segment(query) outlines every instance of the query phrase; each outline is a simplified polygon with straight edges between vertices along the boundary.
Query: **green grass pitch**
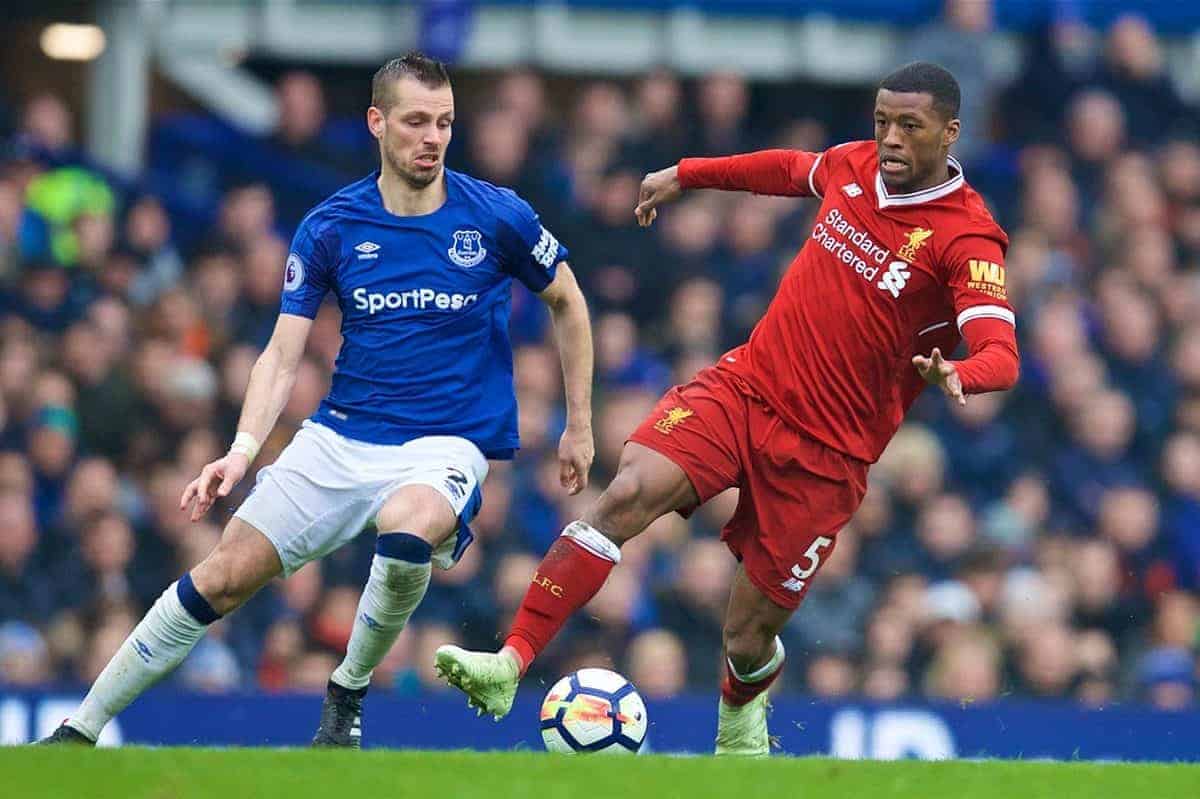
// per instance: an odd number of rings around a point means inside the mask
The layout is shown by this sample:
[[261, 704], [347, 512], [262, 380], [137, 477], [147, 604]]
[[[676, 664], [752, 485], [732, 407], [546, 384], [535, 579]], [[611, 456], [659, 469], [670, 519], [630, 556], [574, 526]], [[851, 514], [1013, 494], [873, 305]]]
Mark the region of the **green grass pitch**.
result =
[[251, 749], [176, 749], [126, 748], [118, 750], [0, 748], [0, 796], [16, 799], [274, 799], [391, 799], [395, 797], [428, 797], [435, 799], [534, 797], [541, 799], [590, 799], [594, 797], [670, 797], [738, 799], [881, 799], [899, 797], [922, 799], [1085, 799], [1181, 799], [1200, 796], [1200, 766], [993, 761], [975, 762], [856, 762], [811, 758], [778, 758], [766, 761], [734, 761], [703, 757], [576, 757], [526, 753], [375, 751], [358, 752]]

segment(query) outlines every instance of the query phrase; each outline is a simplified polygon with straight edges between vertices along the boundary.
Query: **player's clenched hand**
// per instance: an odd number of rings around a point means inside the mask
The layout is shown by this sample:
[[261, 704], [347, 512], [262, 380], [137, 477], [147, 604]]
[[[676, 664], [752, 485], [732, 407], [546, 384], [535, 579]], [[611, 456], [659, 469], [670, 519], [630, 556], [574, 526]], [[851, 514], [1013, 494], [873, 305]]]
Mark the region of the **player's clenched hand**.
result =
[[678, 166], [674, 166], [647, 174], [641, 184], [638, 204], [635, 209], [635, 215], [640, 226], [647, 227], [653, 222], [657, 215], [656, 206], [674, 200], [682, 194], [682, 188], [678, 179]]
[[206, 465], [202, 470], [200, 476], [188, 484], [181, 497], [180, 510], [186, 510], [189, 504], [194, 502], [190, 518], [192, 522], [198, 521], [211, 507], [218, 498], [227, 496], [235, 485], [244, 477], [249, 465], [246, 455], [240, 452], [230, 452], [221, 458]]
[[588, 475], [594, 456], [594, 446], [591, 428], [574, 428], [569, 426], [560, 439], [558, 454], [560, 469], [560, 483], [573, 496], [588, 486]]
[[922, 378], [929, 384], [939, 386], [946, 395], [954, 399], [961, 405], [966, 405], [966, 399], [963, 393], [961, 382], [955, 364], [942, 358], [939, 348], [934, 347], [930, 357], [919, 355], [914, 356], [912, 361]]

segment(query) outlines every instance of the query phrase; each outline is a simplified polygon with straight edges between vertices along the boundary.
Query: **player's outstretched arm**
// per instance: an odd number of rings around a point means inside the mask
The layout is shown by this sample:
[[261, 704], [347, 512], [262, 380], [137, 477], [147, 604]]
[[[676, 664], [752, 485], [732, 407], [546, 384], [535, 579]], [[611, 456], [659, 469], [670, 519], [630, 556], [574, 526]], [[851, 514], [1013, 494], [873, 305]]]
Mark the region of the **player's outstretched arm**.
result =
[[244, 476], [260, 445], [270, 433], [289, 397], [295, 382], [298, 366], [304, 351], [313, 320], [298, 315], [280, 314], [273, 335], [252, 369], [234, 443], [226, 455], [204, 467], [200, 475], [187, 486], [181, 498], [180, 507], [183, 511], [192, 503], [191, 520], [196, 522], [208, 511], [218, 498], [226, 496]]
[[559, 444], [560, 482], [572, 494], [577, 494], [587, 486], [590, 466], [595, 455], [591, 421], [591, 391], [593, 375], [593, 345], [587, 305], [573, 272], [566, 262], [559, 262], [553, 282], [539, 295], [549, 308], [563, 371], [567, 410], [567, 424]]
[[817, 153], [780, 149], [772, 149], [750, 153], [716, 158], [684, 158], [675, 166], [647, 174], [643, 180], [635, 215], [641, 227], [649, 226], [657, 216], [656, 207], [677, 198], [687, 189], [716, 189], [730, 191], [743, 191], [772, 196], [813, 196], [818, 192], [813, 179], [820, 157]]
[[1008, 321], [992, 318], [976, 318], [963, 325], [963, 333], [968, 343], [969, 357], [957, 362], [944, 359], [939, 349], [935, 347], [928, 357], [919, 354], [913, 357], [912, 363], [926, 382], [941, 388], [943, 392], [961, 405], [966, 405], [966, 395], [1007, 390], [1015, 385], [1019, 376], [1019, 358], [1014, 327]]

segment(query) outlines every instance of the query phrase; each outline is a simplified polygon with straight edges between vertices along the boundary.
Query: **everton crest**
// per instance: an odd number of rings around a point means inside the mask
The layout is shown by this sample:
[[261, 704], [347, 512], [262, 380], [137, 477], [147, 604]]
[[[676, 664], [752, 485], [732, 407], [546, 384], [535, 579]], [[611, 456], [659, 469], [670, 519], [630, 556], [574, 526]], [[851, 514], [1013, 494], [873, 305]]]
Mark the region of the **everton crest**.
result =
[[453, 235], [453, 242], [448, 252], [450, 259], [457, 265], [464, 268], [470, 268], [479, 264], [487, 256], [487, 251], [482, 245], [482, 234], [477, 230], [456, 230]]

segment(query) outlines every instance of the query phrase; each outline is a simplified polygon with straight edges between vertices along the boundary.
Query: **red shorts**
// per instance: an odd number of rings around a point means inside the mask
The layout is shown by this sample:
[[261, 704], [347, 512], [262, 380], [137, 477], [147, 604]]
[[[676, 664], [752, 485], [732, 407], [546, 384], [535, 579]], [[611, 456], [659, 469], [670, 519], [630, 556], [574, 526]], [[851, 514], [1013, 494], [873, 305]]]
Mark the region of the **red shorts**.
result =
[[[833, 551], [836, 535], [850, 519], [865, 495], [868, 464], [832, 449], [789, 426], [738, 377], [714, 366], [700, 371], [690, 383], [670, 389], [628, 440], [655, 450], [679, 466], [688, 477], [702, 504], [729, 487], [739, 487], [740, 495], [734, 515], [722, 530], [722, 539], [741, 562], [750, 580], [775, 603], [789, 609], [798, 607], [817, 570]], [[676, 509], [687, 517], [695, 507]]]

